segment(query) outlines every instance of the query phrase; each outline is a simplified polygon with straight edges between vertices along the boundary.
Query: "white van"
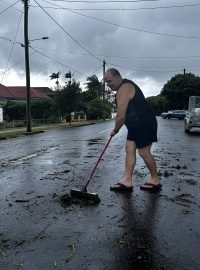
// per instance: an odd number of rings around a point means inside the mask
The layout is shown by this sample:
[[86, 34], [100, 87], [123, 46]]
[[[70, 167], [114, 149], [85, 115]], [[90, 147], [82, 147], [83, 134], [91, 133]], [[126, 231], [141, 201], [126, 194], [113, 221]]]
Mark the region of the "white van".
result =
[[186, 115], [184, 119], [184, 125], [185, 131], [186, 133], [190, 133], [191, 129], [195, 127], [200, 128], [200, 96], [190, 96], [189, 99], [189, 104], [187, 112], [186, 110]]

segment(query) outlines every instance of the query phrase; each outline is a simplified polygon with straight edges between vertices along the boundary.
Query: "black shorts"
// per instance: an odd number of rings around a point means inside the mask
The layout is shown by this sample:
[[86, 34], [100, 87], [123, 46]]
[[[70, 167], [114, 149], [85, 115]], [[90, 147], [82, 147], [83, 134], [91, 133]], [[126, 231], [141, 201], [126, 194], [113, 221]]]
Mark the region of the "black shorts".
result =
[[128, 132], [127, 136], [127, 140], [134, 141], [137, 147], [138, 148], [140, 149], [145, 147], [153, 143], [153, 142], [157, 142], [157, 120], [146, 124], [147, 125], [138, 125], [134, 127], [127, 126]]

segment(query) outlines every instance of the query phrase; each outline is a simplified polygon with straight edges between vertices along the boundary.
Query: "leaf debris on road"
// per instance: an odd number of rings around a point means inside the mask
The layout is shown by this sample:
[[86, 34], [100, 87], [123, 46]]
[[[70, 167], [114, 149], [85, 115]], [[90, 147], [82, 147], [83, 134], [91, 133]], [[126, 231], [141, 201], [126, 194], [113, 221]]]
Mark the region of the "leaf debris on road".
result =
[[70, 248], [70, 254], [68, 256], [64, 257], [65, 262], [69, 262], [73, 257], [76, 251], [76, 250], [74, 245], [68, 245], [66, 246]]

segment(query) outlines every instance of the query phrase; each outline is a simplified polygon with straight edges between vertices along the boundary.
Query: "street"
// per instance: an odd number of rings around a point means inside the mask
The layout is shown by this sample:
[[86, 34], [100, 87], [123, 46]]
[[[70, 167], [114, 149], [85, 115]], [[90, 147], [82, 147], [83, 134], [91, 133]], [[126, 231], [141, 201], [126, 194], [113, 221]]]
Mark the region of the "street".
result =
[[125, 153], [124, 144], [126, 137], [126, 127], [122, 128], [118, 134], [113, 138], [100, 163], [88, 187], [88, 191], [97, 192], [102, 201], [98, 205], [74, 204], [62, 205], [59, 199], [61, 195], [69, 193], [71, 188], [83, 186], [109, 138], [110, 132], [114, 125], [114, 120], [87, 126], [57, 129], [38, 134], [0, 141], [1, 152], [0, 161], [0, 207], [1, 211], [0, 222], [0, 270], [13, 270], [17, 269], [32, 270], [68, 269], [73, 270], [79, 269], [86, 270], [129, 270], [150, 269], [200, 270], [200, 258], [199, 254], [200, 244], [200, 162], [199, 158], [200, 140], [200, 131], [196, 131], [189, 135], [184, 132], [184, 124], [182, 120], [171, 119], [167, 120], [158, 117], [158, 143], [153, 144], [152, 149], [156, 159], [163, 187], [161, 192], [154, 194], [139, 190], [139, 185], [148, 180], [148, 172], [141, 158], [137, 154], [137, 162], [133, 177], [134, 189], [132, 193], [126, 194], [111, 192], [110, 185], [118, 182], [123, 174]]

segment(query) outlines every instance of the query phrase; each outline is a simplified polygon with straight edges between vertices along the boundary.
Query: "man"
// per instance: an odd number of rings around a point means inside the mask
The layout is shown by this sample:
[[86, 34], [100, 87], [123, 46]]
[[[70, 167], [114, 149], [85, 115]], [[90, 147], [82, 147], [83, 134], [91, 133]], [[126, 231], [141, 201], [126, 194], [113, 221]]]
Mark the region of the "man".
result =
[[136, 149], [143, 159], [150, 172], [150, 178], [147, 182], [140, 186], [140, 189], [150, 191], [160, 190], [162, 186], [159, 179], [155, 160], [151, 152], [151, 147], [152, 143], [157, 141], [157, 121], [155, 116], [149, 106], [140, 88], [133, 82], [127, 79], [123, 79], [118, 70], [111, 68], [106, 71], [104, 78], [105, 82], [110, 89], [116, 92], [117, 113], [116, 115], [115, 126], [110, 135], [115, 136], [119, 131], [121, 127], [125, 124], [127, 128], [128, 132], [125, 149], [126, 153], [125, 164], [125, 172], [119, 183], [113, 185], [109, 188], [114, 191], [133, 191], [132, 176], [136, 161]]

